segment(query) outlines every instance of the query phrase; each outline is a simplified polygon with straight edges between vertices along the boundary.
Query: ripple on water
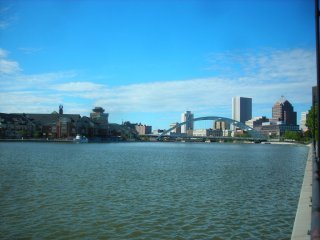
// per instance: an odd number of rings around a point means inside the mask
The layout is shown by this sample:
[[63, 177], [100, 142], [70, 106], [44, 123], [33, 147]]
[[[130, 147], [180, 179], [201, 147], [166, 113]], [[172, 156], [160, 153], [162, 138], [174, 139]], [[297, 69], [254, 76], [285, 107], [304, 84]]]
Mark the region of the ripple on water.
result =
[[66, 145], [62, 144], [27, 144], [1, 143], [0, 170], [3, 177], [0, 180], [0, 239], [30, 238], [41, 239], [90, 239], [94, 238], [109, 239], [276, 239], [285, 239], [290, 237], [292, 226], [301, 185], [307, 149], [302, 147], [223, 144], [159, 144], [155, 143]]

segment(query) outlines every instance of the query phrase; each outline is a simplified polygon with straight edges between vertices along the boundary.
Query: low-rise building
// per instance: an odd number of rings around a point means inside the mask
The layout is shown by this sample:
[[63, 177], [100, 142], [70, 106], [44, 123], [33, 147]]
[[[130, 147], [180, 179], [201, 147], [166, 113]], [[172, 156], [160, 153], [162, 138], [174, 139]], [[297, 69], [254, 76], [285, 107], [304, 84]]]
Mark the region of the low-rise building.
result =
[[19, 138], [23, 137], [30, 138], [44, 138], [48, 139], [63, 138], [74, 138], [77, 134], [84, 135], [88, 137], [105, 137], [109, 136], [108, 125], [108, 114], [104, 113], [104, 109], [100, 107], [96, 107], [93, 111], [90, 118], [86, 117], [82, 117], [78, 114], [63, 114], [63, 105], [59, 105], [59, 113], [55, 111], [50, 114], [19, 113], [11, 114], [0, 113], [0, 138]]
[[152, 133], [153, 134], [158, 135], [162, 134], [165, 130], [161, 129], [155, 129], [157, 130], [153, 130]]
[[35, 133], [35, 137], [52, 138], [71, 138], [75, 137], [77, 133], [76, 130], [76, 122], [82, 118], [79, 114], [59, 114], [54, 112], [50, 114], [25, 114], [26, 117], [36, 125]]
[[193, 136], [200, 137], [205, 137], [210, 135], [210, 130], [208, 129], [194, 129], [193, 132]]
[[267, 136], [272, 136], [279, 137], [283, 136], [286, 131], [299, 131], [299, 126], [297, 125], [288, 125], [281, 122], [273, 123], [275, 122], [265, 122], [267, 123], [263, 123], [259, 131], [263, 134]]
[[140, 123], [138, 124], [137, 125], [136, 123], [135, 128], [139, 135], [144, 135], [153, 133], [152, 132], [152, 126], [143, 125]]
[[223, 135], [223, 130], [217, 129], [213, 129], [209, 128], [211, 129], [201, 129], [193, 130], [193, 136], [202, 137], [216, 136], [216, 137], [220, 136], [219, 137]]
[[0, 138], [9, 138], [13, 139], [27, 137], [31, 137], [33, 136], [36, 125], [31, 121], [24, 115], [14, 114], [10, 114], [0, 113]]
[[269, 119], [264, 116], [258, 116], [260, 117], [255, 117], [245, 122], [246, 125], [259, 131], [263, 123], [268, 122], [269, 122]]

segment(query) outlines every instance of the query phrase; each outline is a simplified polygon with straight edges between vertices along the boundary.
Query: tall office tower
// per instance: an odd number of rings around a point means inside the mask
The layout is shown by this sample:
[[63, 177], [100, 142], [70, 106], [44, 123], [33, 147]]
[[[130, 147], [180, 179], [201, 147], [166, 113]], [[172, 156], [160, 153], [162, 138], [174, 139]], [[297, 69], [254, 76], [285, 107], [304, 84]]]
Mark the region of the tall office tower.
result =
[[240, 97], [237, 96], [232, 98], [232, 119], [244, 123], [252, 118], [252, 98]]
[[191, 131], [193, 131], [194, 127], [194, 124], [192, 120], [193, 120], [194, 116], [195, 115], [190, 112], [192, 111], [187, 111], [183, 113], [182, 112], [181, 118], [181, 122], [187, 122], [186, 124], [181, 126], [181, 133], [187, 133]]
[[281, 96], [281, 97], [274, 105], [272, 109], [272, 118], [282, 122], [287, 125], [296, 125], [297, 123], [297, 114], [298, 113], [294, 112], [294, 109], [291, 103], [287, 100], [286, 100], [284, 96]]

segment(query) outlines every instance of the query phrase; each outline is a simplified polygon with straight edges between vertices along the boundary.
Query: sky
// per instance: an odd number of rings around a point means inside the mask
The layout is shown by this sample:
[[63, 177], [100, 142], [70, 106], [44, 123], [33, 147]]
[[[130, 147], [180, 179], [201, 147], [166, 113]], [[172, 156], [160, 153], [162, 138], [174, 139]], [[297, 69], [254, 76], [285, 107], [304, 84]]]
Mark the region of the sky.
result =
[[86, 0], [53, 1], [47, 0], [0, 0], [0, 113], [50, 113], [57, 110], [61, 103], [64, 107], [64, 113], [80, 114], [87, 117], [95, 106], [103, 107], [109, 114], [109, 122], [118, 123], [125, 121], [150, 125], [155, 129], [167, 129], [172, 122], [180, 122], [182, 113], [189, 109], [197, 117], [212, 116], [231, 117], [231, 102], [233, 96], [252, 97], [253, 116], [263, 116], [272, 117], [272, 105], [283, 95], [291, 102], [300, 119], [301, 112], [308, 111], [311, 104], [311, 87], [316, 85], [314, 0], [153, 0]]

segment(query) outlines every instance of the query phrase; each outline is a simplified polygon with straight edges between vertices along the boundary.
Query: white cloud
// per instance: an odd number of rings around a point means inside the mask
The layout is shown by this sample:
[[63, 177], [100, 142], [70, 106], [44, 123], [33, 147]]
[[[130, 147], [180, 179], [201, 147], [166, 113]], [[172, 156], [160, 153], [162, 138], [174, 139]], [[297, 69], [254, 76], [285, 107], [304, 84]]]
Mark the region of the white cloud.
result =
[[8, 52], [7, 51], [1, 48], [0, 49], [0, 58], [6, 58], [8, 54]]
[[67, 81], [76, 77], [77, 76], [77, 72], [75, 71], [60, 71], [58, 72], [52, 72], [39, 74], [25, 75], [22, 74], [16, 77], [15, 78], [17, 82], [18, 80], [21, 84], [26, 83], [32, 84], [49, 83], [51, 82], [51, 84], [61, 81]]
[[0, 22], [0, 29], [2, 29], [2, 30], [7, 28], [10, 24], [10, 22], [8, 21], [3, 20], [1, 21]]
[[21, 69], [18, 62], [14, 61], [12, 61], [4, 59], [0, 59], [0, 74], [13, 74], [17, 73], [21, 71]]
[[58, 96], [55, 96], [51, 94], [44, 94], [43, 92], [31, 91], [15, 91], [11, 92], [0, 92], [1, 112], [15, 113], [20, 112], [28, 112], [30, 113], [35, 112], [42, 113], [40, 112], [46, 113], [54, 111], [52, 109], [57, 108], [56, 104], [62, 102], [62, 98]]
[[101, 90], [101, 88], [105, 87], [101, 84], [97, 84], [90, 82], [68, 82], [70, 83], [66, 83], [52, 86], [52, 89], [59, 91], [72, 92], [76, 92], [93, 91], [97, 91]]
[[[68, 112], [81, 113], [89, 112], [92, 106], [99, 106], [103, 107], [112, 114], [123, 113], [147, 113], [181, 112], [188, 109], [196, 113], [207, 113], [214, 114], [231, 112], [231, 97], [240, 96], [253, 97], [253, 104], [271, 106], [281, 95], [285, 95], [293, 105], [298, 104], [310, 105], [310, 96], [311, 86], [315, 85], [315, 55], [313, 51], [301, 49], [285, 50], [265, 50], [255, 53], [232, 53], [220, 54], [211, 60], [212, 67], [208, 67], [214, 77], [183, 80], [143, 83], [110, 87], [103, 83], [94, 82], [90, 76], [87, 81], [80, 81], [78, 72], [72, 71], [64, 71], [31, 75], [15, 74], [20, 69], [18, 64], [14, 67], [8, 68], [6, 77], [0, 81], [0, 111], [11, 112], [17, 112], [17, 106], [27, 112], [34, 112], [41, 109], [45, 112], [52, 111], [61, 103], [68, 107]], [[8, 53], [0, 48], [0, 60], [6, 60]], [[225, 69], [233, 69], [231, 72], [226, 71], [222, 74]], [[219, 70], [222, 64], [224, 69]]]
[[22, 47], [18, 49], [25, 54], [34, 54], [39, 52], [42, 51], [42, 48], [38, 48], [26, 47]]
[[18, 19], [17, 15], [12, 13], [11, 11], [11, 7], [7, 6], [8, 7], [0, 7], [0, 30], [4, 30], [6, 29]]
[[95, 95], [97, 99], [94, 105], [108, 106], [109, 111], [122, 112], [151, 112], [174, 111], [183, 111], [190, 108], [194, 111], [212, 111], [216, 108], [228, 106], [230, 108], [232, 97], [238, 95], [252, 97], [254, 102], [259, 104], [275, 102], [283, 93], [293, 102], [298, 101], [301, 103], [309, 103], [310, 97], [306, 94], [300, 94], [310, 89], [310, 82], [306, 81], [302, 82], [273, 82], [275, 83], [262, 82], [254, 84], [254, 79], [249, 78], [245, 79], [211, 78], [200, 79], [181, 81], [163, 82], [142, 84], [138, 84], [113, 88], [109, 91], [109, 95], [102, 92]]
[[[235, 79], [235, 82], [248, 87], [256, 98], [253, 100], [258, 102], [269, 101], [270, 97], [280, 93], [290, 97], [291, 101], [303, 102], [310, 101], [310, 96], [311, 86], [316, 85], [316, 63], [314, 50], [300, 49], [278, 50], [267, 49], [256, 52], [247, 52], [219, 54], [212, 55], [209, 60], [211, 65], [206, 70], [217, 72], [223, 72], [223, 75]], [[229, 66], [232, 66], [233, 71], [228, 72]], [[239, 88], [238, 95], [244, 94]], [[258, 95], [255, 91], [259, 91]]]
[[267, 50], [257, 53], [220, 54], [218, 61], [222, 61], [227, 68], [233, 68], [233, 72], [228, 74], [224, 74], [220, 77], [173, 81], [136, 84], [105, 89], [91, 93], [84, 93], [85, 97], [91, 97], [91, 99], [96, 99], [95, 105], [105, 106], [112, 112], [150, 112], [183, 111], [190, 108], [192, 111], [213, 112], [217, 109], [226, 108], [230, 108], [231, 104], [231, 98], [238, 95], [242, 96], [253, 97], [253, 104], [270, 104], [270, 109], [273, 104], [281, 95], [285, 95], [293, 104], [309, 104], [311, 99], [310, 94], [311, 88], [315, 83], [315, 55], [312, 50], [294, 49], [285, 51], [271, 50]]
[[1, 48], [0, 49], [0, 74], [13, 74], [17, 73], [21, 71], [21, 69], [18, 62], [9, 60], [7, 59], [9, 52]]

